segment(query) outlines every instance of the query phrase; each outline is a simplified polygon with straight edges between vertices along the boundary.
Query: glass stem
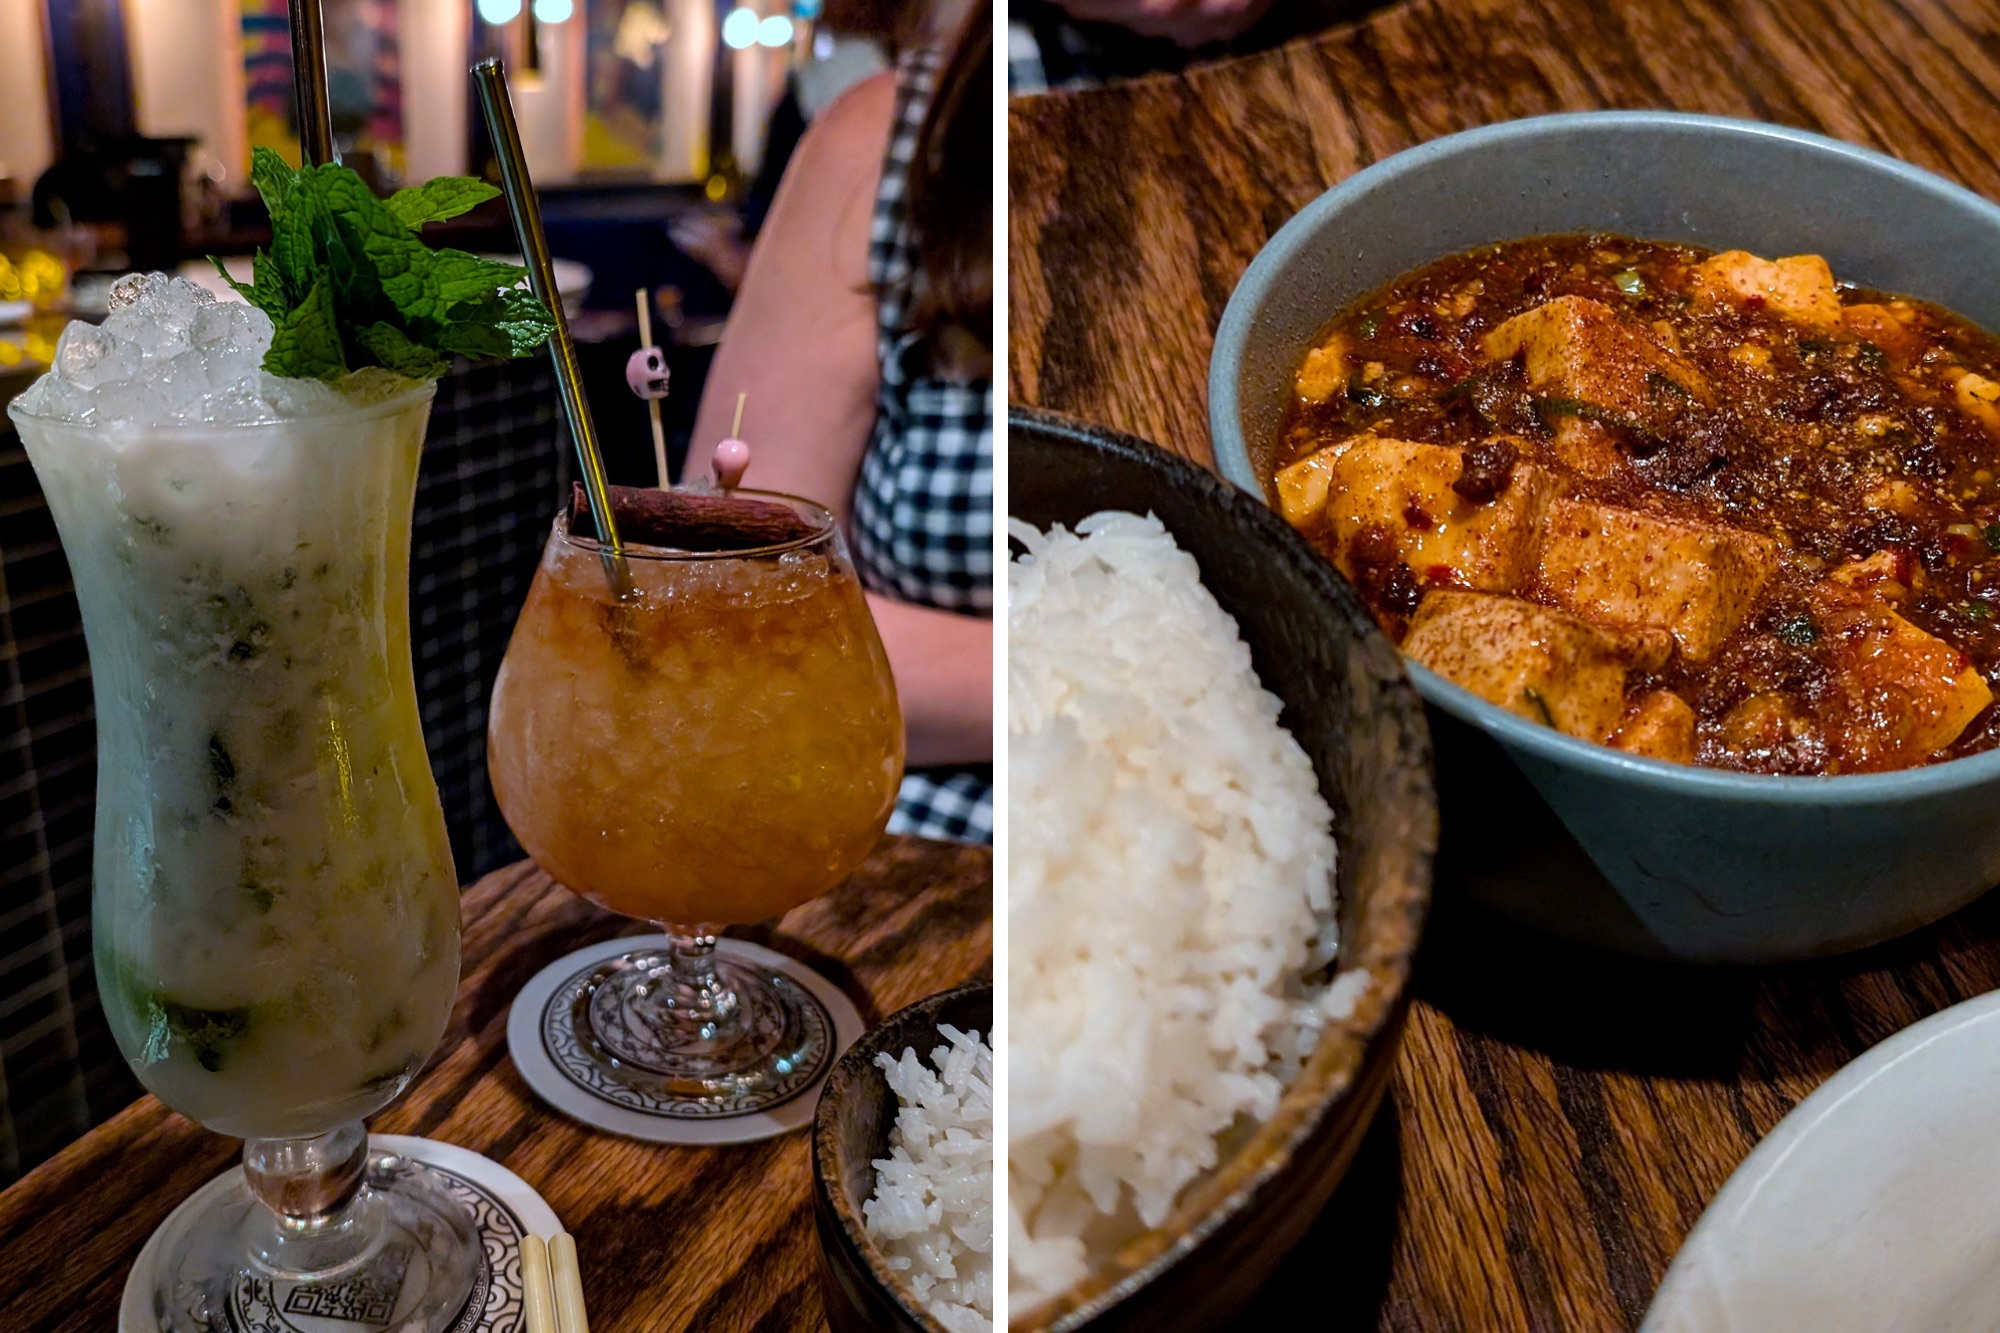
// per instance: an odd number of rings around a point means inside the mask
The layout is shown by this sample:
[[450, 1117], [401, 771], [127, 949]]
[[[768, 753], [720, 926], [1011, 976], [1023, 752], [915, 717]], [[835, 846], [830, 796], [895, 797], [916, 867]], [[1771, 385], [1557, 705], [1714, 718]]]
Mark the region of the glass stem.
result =
[[358, 1119], [315, 1137], [290, 1139], [251, 1139], [244, 1141], [243, 1160], [246, 1185], [265, 1208], [251, 1223], [250, 1248], [258, 1262], [273, 1273], [295, 1278], [331, 1275], [370, 1255], [380, 1239], [363, 1185], [368, 1156], [367, 1133]]
[[714, 926], [679, 926], [661, 923], [671, 940], [668, 950], [670, 966], [656, 978], [653, 999], [674, 1026], [696, 1033], [700, 1044], [713, 1047], [728, 1047], [743, 1036], [744, 1018], [738, 996], [718, 974], [715, 957], [718, 936]]

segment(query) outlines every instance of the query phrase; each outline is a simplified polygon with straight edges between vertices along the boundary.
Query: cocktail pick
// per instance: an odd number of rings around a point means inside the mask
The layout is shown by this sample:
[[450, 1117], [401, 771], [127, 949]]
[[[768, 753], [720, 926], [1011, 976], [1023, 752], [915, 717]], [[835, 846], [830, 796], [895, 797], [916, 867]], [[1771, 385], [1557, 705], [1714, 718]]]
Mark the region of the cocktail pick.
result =
[[549, 310], [554, 326], [550, 341], [551, 355], [583, 475], [584, 486], [600, 540], [602, 557], [615, 594], [622, 599], [630, 589], [630, 578], [611, 505], [606, 473], [582, 383], [576, 350], [555, 282], [552, 263], [503, 70], [498, 59], [486, 59], [471, 68], [489, 133], [499, 161], [503, 190], [527, 267], [530, 288]]
[[751, 452], [747, 443], [739, 439], [731, 438], [719, 442], [713, 457], [713, 466], [720, 489], [725, 493], [737, 489], [751, 461]]
[[739, 486], [751, 460], [750, 446], [739, 437], [747, 393], [739, 393], [731, 429], [731, 436], [719, 442], [713, 455], [712, 466], [719, 489], [725, 492], [732, 491]]
[[302, 158], [305, 166], [327, 165], [335, 161], [331, 124], [321, 0], [289, 0], [289, 14]]
[[671, 485], [660, 403], [668, 392], [669, 372], [663, 351], [653, 344], [651, 324], [651, 302], [649, 289], [641, 287], [635, 294], [641, 346], [628, 360], [626, 371], [628, 384], [636, 394], [647, 402], [653, 440], [659, 489], [666, 490]]

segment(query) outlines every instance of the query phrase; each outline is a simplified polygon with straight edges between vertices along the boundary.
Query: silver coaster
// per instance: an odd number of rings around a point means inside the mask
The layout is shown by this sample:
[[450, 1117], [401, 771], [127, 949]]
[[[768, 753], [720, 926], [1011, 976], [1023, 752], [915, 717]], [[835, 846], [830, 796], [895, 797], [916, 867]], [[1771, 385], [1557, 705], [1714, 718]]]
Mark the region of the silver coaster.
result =
[[784, 1133], [811, 1121], [817, 1089], [842, 1051], [861, 1035], [864, 1025], [854, 1005], [831, 981], [783, 954], [754, 944], [725, 937], [718, 942], [717, 954], [780, 974], [800, 991], [808, 1022], [829, 1030], [825, 1058], [812, 1067], [798, 1069], [774, 1093], [754, 1103], [723, 1107], [666, 1099], [606, 1077], [578, 1046], [575, 1016], [590, 1004], [587, 981], [602, 963], [619, 955], [666, 947], [671, 941], [663, 934], [605, 940], [555, 961], [530, 980], [513, 1002], [508, 1027], [508, 1045], [516, 1066], [529, 1086], [555, 1110], [594, 1128], [653, 1143], [715, 1145], [750, 1142]]
[[[371, 1155], [396, 1155], [424, 1163], [443, 1175], [450, 1190], [473, 1212], [485, 1250], [485, 1263], [471, 1299], [452, 1333], [526, 1333], [520, 1251], [524, 1235], [552, 1236], [562, 1228], [552, 1209], [535, 1190], [501, 1164], [462, 1148], [414, 1136], [370, 1135]], [[275, 1283], [245, 1276], [235, 1292], [228, 1315], [233, 1333], [371, 1333], [388, 1328], [395, 1293], [349, 1289], [350, 1283]], [[209, 1199], [241, 1186], [240, 1164], [204, 1185], [174, 1210], [143, 1246], [125, 1285], [119, 1319], [119, 1333], [159, 1333], [149, 1303], [155, 1284], [155, 1269], [170, 1237]]]

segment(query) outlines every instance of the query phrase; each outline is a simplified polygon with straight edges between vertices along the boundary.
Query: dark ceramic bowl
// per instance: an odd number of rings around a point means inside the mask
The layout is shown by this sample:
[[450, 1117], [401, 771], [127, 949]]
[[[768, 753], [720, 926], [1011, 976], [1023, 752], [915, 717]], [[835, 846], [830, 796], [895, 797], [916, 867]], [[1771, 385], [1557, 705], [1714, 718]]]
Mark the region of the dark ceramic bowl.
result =
[[895, 1056], [912, 1047], [925, 1059], [938, 1042], [937, 1028], [942, 1023], [992, 1039], [993, 989], [990, 982], [964, 986], [935, 995], [902, 1009], [863, 1035], [836, 1064], [820, 1094], [813, 1123], [814, 1211], [821, 1252], [821, 1284], [828, 1323], [833, 1333], [946, 1333], [941, 1323], [906, 1300], [864, 1224], [860, 1206], [876, 1189], [873, 1161], [886, 1155], [899, 1104], [873, 1059], [881, 1052]]
[[1198, 563], [1206, 587], [1239, 624], [1261, 682], [1284, 702], [1281, 723], [1302, 743], [1335, 816], [1341, 939], [1339, 969], [1365, 972], [1370, 983], [1350, 1018], [1331, 1024], [1276, 1110], [1214, 1172], [1190, 1185], [1164, 1226], [1133, 1239], [1070, 1293], [1033, 1310], [1013, 1312], [1012, 1333], [1198, 1332], [1227, 1327], [1322, 1208], [1348, 1166], [1387, 1084], [1404, 1016], [1409, 969], [1429, 900], [1436, 823], [1426, 722], [1398, 654], [1333, 569], [1277, 515], [1238, 489], [1160, 448], [1049, 414], [1015, 408], [1009, 415], [1010, 515], [1044, 528], [1108, 508], [1155, 514]]
[[[1601, 231], [1776, 255], [1822, 253], [1839, 278], [1936, 301], [1991, 330], [2000, 328], [2000, 206], [1885, 155], [1777, 125], [1657, 112], [1602, 112], [1517, 120], [1439, 139], [1387, 159], [1332, 188], [1281, 228], [1244, 274], [1220, 322], [1210, 369], [1210, 417], [1215, 457], [1222, 474], [1259, 497], [1267, 496], [1278, 424], [1299, 360], [1342, 306], [1420, 264], [1479, 245], [1539, 234]], [[1431, 708], [1444, 817], [1439, 881], [1558, 936], [1623, 952], [1701, 962], [1769, 963], [1854, 949], [1905, 933], [1954, 911], [2000, 880], [2000, 751], [1902, 772], [1813, 778], [1751, 775], [1638, 758], [1530, 723], [1413, 664], [1409, 675]]]

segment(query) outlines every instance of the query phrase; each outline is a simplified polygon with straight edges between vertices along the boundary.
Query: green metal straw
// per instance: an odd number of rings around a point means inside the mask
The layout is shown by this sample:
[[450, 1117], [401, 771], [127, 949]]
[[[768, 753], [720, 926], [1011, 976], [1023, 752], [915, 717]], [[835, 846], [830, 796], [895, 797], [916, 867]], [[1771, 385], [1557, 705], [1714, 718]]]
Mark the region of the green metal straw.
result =
[[549, 345], [584, 479], [586, 493], [601, 540], [606, 567], [620, 596], [629, 586], [629, 575], [611, 507], [605, 470], [582, 384], [574, 343], [554, 280], [552, 263], [502, 67], [497, 59], [487, 59], [472, 67], [485, 119], [500, 165], [502, 185], [527, 268], [531, 288], [548, 308], [555, 326]]
[[289, 14], [302, 159], [305, 166], [327, 165], [335, 161], [324, 45], [324, 33], [320, 0], [289, 0]]

